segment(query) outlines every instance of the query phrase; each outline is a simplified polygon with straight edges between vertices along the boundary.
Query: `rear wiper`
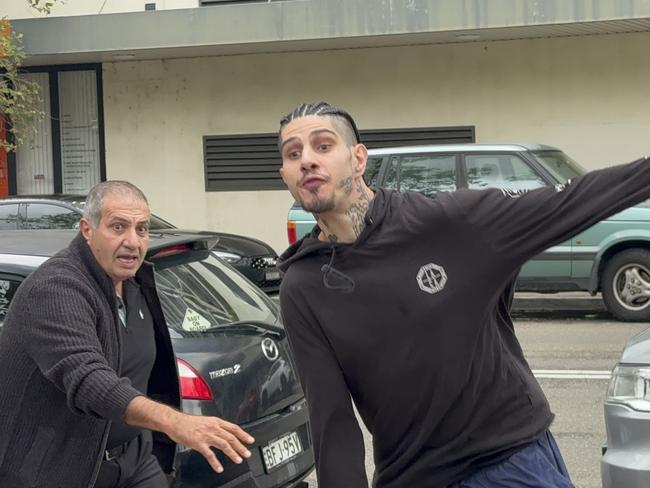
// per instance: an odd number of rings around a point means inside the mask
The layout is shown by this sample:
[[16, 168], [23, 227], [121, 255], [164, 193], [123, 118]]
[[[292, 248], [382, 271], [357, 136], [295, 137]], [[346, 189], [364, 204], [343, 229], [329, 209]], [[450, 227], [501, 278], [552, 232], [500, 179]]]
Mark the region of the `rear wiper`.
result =
[[228, 330], [233, 331], [248, 331], [253, 330], [264, 333], [270, 333], [278, 336], [281, 340], [285, 335], [285, 331], [282, 327], [261, 321], [253, 320], [244, 320], [242, 321], [238, 321], [215, 325], [201, 331], [202, 332], [224, 331]]

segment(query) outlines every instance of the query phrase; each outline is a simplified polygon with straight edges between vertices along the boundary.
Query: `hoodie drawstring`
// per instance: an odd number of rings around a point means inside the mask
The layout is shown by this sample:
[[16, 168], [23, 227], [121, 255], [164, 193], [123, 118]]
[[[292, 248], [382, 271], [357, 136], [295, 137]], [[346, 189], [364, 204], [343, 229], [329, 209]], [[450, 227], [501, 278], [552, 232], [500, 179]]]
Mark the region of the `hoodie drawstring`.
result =
[[355, 282], [351, 277], [337, 270], [333, 266], [336, 254], [336, 250], [335, 246], [331, 246], [331, 250], [332, 252], [330, 260], [328, 264], [324, 264], [321, 268], [322, 276], [322, 282], [324, 287], [331, 290], [338, 290], [345, 293], [350, 293], [354, 291], [355, 287]]

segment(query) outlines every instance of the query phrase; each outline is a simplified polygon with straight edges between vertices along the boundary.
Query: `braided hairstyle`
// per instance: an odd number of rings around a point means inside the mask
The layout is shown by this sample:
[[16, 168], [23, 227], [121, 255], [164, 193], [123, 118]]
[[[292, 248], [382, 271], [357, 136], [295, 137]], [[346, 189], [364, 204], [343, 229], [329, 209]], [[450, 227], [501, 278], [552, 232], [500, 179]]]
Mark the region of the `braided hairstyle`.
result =
[[279, 143], [280, 145], [280, 134], [286, 125], [295, 119], [307, 116], [317, 116], [332, 117], [337, 127], [345, 138], [350, 146], [361, 143], [359, 132], [353, 119], [349, 113], [340, 109], [336, 108], [325, 102], [324, 101], [299, 105], [292, 111], [286, 115], [280, 120]]

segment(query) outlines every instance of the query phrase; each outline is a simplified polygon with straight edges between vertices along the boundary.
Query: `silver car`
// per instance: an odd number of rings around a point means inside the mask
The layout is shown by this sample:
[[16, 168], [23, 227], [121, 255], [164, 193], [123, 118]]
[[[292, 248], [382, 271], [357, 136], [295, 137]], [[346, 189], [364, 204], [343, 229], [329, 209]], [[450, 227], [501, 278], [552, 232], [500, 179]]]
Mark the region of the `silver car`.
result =
[[629, 340], [618, 364], [613, 371], [604, 407], [607, 436], [607, 444], [603, 448], [603, 456], [601, 462], [601, 471], [603, 488], [650, 488], [650, 328]]

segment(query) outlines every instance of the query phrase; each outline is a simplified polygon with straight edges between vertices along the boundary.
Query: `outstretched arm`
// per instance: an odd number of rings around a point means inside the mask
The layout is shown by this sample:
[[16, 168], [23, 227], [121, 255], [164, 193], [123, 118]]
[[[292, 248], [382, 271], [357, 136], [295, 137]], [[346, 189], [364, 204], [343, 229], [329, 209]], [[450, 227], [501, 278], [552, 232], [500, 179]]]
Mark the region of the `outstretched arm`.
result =
[[307, 304], [296, 297], [283, 286], [281, 294], [281, 305], [283, 318], [309, 408], [311, 427], [319, 488], [367, 488], [368, 484], [364, 461], [365, 452], [362, 434], [353, 410], [349, 391], [335, 354], [317, 321], [309, 314]]
[[506, 262], [508, 272], [517, 268], [542, 251], [567, 239], [585, 230], [601, 220], [640, 202], [650, 198], [650, 159], [642, 158], [634, 162], [590, 172], [572, 180], [565, 185], [541, 188], [524, 193], [515, 194], [497, 189], [480, 191], [466, 190], [456, 192], [452, 196], [459, 206], [461, 215], [472, 225], [486, 246], [490, 246], [497, 264], [501, 266]]

